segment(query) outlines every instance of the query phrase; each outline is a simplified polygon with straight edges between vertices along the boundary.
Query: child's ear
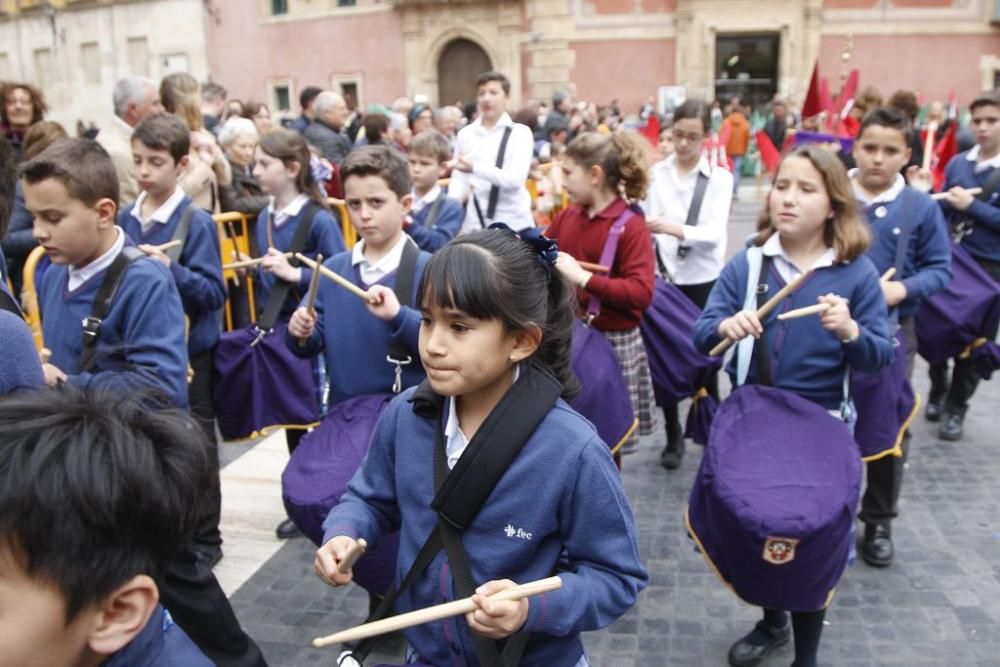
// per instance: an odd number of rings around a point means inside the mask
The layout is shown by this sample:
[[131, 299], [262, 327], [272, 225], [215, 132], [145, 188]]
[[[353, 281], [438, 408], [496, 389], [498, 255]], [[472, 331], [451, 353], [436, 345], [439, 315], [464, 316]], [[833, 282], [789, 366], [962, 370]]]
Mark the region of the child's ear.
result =
[[516, 363], [528, 358], [535, 353], [540, 345], [542, 338], [542, 330], [538, 325], [532, 324], [514, 334], [514, 344], [509, 357], [512, 362]]
[[590, 179], [593, 186], [599, 188], [605, 181], [605, 174], [602, 167], [598, 165], [592, 165], [587, 171], [588, 176]]
[[439, 174], [438, 178], [441, 179], [447, 177], [449, 168], [448, 165], [448, 160], [439, 163]]
[[189, 160], [189, 155], [187, 154], [180, 158], [177, 162], [176, 166], [182, 171], [188, 168]]
[[408, 193], [399, 199], [403, 215], [407, 214], [411, 210], [413, 201], [413, 197], [411, 193]]
[[112, 226], [116, 223], [117, 205], [111, 198], [103, 198], [96, 203], [95, 208], [98, 215], [98, 227], [101, 228]]
[[91, 632], [88, 643], [91, 650], [100, 655], [111, 655], [125, 647], [143, 630], [157, 606], [159, 599], [158, 589], [153, 580], [147, 575], [136, 575], [108, 596], [99, 611], [99, 616]]
[[293, 180], [297, 178], [301, 170], [301, 164], [297, 161], [292, 160], [284, 163], [287, 176]]

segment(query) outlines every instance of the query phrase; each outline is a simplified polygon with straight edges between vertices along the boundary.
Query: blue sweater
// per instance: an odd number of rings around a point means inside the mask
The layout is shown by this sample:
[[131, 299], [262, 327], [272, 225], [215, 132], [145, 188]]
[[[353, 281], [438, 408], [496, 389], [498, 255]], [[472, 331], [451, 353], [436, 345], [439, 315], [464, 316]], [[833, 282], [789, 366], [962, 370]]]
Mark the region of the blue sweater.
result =
[[[170, 271], [175, 281], [185, 314], [189, 318], [188, 354], [192, 356], [213, 349], [219, 339], [220, 329], [219, 311], [225, 303], [226, 291], [222, 275], [222, 267], [219, 240], [214, 221], [207, 212], [197, 209], [191, 218], [189, 230], [178, 261], [171, 262]], [[132, 205], [123, 208], [118, 218], [118, 223], [135, 244], [161, 245], [172, 240], [183, 213], [194, 202], [186, 195], [165, 224], [154, 223], [144, 235], [140, 221], [132, 215]]]
[[103, 667], [213, 667], [214, 663], [207, 658], [162, 606], [158, 604], [143, 630], [126, 646], [109, 658]]
[[[411, 351], [412, 363], [403, 367], [403, 387], [409, 387], [420, 383], [426, 377], [419, 358], [418, 341], [421, 314], [416, 308], [403, 307], [392, 321], [384, 321], [371, 314], [360, 298], [322, 277], [316, 300], [317, 324], [312, 336], [304, 347], [300, 347], [298, 340], [286, 332], [286, 345], [298, 356], [311, 357], [324, 351], [331, 392], [330, 405], [353, 397], [391, 392], [395, 377], [395, 366], [386, 360], [391, 340], [398, 340]], [[365, 289], [369, 286], [362, 283], [353, 266], [351, 251], [345, 251], [323, 262], [326, 267]], [[421, 276], [429, 258], [425, 252], [418, 259], [411, 303], [415, 304]], [[395, 287], [396, 271], [384, 276], [379, 283], [391, 289]]]
[[[911, 219], [910, 236], [901, 271], [893, 279], [902, 281], [907, 291], [907, 298], [898, 305], [899, 317], [906, 317], [914, 314], [924, 299], [946, 287], [951, 279], [951, 245], [945, 220], [937, 203], [926, 194], [907, 186], [893, 201], [873, 205], [867, 216], [872, 232], [872, 243], [867, 253], [880, 275], [895, 265], [896, 251], [905, 199], [905, 206]], [[886, 215], [880, 219], [873, 213], [880, 207], [885, 207]]]
[[[987, 201], [981, 201], [977, 197], [966, 211], [958, 211], [942, 200], [941, 206], [950, 223], [955, 224], [966, 219], [974, 220], [973, 231], [961, 241], [962, 245], [972, 256], [994, 262], [1000, 262], [1000, 187], [992, 193]], [[955, 186], [960, 186], [964, 188], [983, 187], [994, 170], [990, 169], [975, 174], [975, 162], [967, 160], [967, 151], [953, 157], [948, 163], [945, 173], [945, 190]]]
[[411, 215], [412, 223], [405, 229], [422, 250], [433, 253], [457, 236], [465, 217], [465, 210], [461, 203], [448, 197], [443, 191], [440, 196], [444, 200], [440, 208], [436, 219], [431, 227], [426, 226], [427, 221], [434, 204], [427, 204], [419, 211]]
[[[819, 269], [773, 311], [763, 322], [771, 359], [772, 384], [814, 401], [829, 410], [838, 409], [843, 397], [843, 379], [847, 366], [871, 374], [890, 364], [894, 355], [887, 319], [887, 310], [875, 267], [867, 257], [862, 256], [852, 262]], [[694, 343], [705, 354], [721, 340], [717, 333], [720, 322], [743, 309], [748, 274], [748, 264], [745, 249], [727, 263], [711, 292], [705, 308], [694, 326]], [[818, 297], [832, 292], [850, 300], [851, 315], [860, 327], [860, 337], [852, 343], [841, 343], [835, 334], [822, 328], [819, 317], [811, 316], [781, 322], [775, 318], [781, 312], [816, 304]], [[769, 294], [775, 294], [784, 284], [773, 264], [768, 277]], [[746, 383], [758, 383], [755, 348], [754, 360], [750, 365]], [[735, 354], [726, 370], [735, 378]]]
[[[331, 257], [345, 250], [345, 246], [339, 225], [331, 212], [321, 209], [314, 214], [308, 238], [301, 253], [313, 259], [321, 252], [324, 257]], [[278, 228], [272, 230], [274, 246], [278, 251], [287, 252], [292, 242], [296, 230], [303, 219], [310, 203], [300, 209], [299, 214], [287, 220]], [[302, 266], [300, 283], [292, 288], [281, 309], [279, 319], [287, 321], [296, 308], [301, 297], [307, 292], [312, 273], [308, 267]], [[274, 274], [258, 270], [257, 279], [257, 298], [256, 303], [258, 312], [262, 312], [276, 281]], [[263, 256], [269, 247], [267, 233], [269, 221], [269, 208], [264, 208], [258, 216], [256, 223], [257, 246]]]
[[107, 271], [102, 271], [71, 292], [67, 291], [68, 271], [66, 265], [50, 265], [43, 275], [39, 291], [45, 345], [52, 351], [51, 363], [67, 373], [72, 384], [113, 386], [127, 392], [138, 387], [151, 387], [164, 391], [178, 407], [186, 408], [188, 404], [187, 376], [188, 358], [185, 342], [185, 322], [180, 298], [169, 270], [155, 259], [141, 258], [127, 268], [110, 309], [103, 322], [97, 344], [97, 361], [89, 372], [81, 373], [79, 364], [83, 350], [81, 321], [90, 315], [95, 297]]
[[[578, 634], [605, 627], [627, 611], [649, 579], [639, 555], [636, 526], [620, 477], [607, 448], [590, 424], [561, 400], [547, 414], [462, 537], [475, 584], [506, 578], [521, 583], [559, 574], [564, 582], [561, 590], [530, 598], [525, 630], [537, 634], [528, 645], [521, 664], [550, 667], [575, 666], [584, 651]], [[397, 584], [407, 572], [419, 549], [438, 521], [430, 505], [434, 495], [432, 464], [436, 421], [415, 415], [409, 402], [413, 388], [392, 400], [377, 425], [369, 453], [338, 504], [324, 521], [325, 541], [339, 534], [372, 541], [398, 528], [401, 532], [396, 570]], [[463, 616], [403, 630], [407, 640], [424, 659], [434, 665], [479, 665]], [[401, 613], [455, 599], [454, 585], [445, 555], [440, 552], [412, 587], [400, 595], [396, 607]]]

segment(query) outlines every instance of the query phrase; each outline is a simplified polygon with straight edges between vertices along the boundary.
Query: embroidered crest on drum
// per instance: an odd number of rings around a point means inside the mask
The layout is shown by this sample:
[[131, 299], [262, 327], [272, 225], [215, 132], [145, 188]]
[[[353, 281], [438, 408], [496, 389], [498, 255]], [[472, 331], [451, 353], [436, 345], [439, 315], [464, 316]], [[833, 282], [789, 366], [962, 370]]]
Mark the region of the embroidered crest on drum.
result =
[[765, 540], [763, 555], [764, 560], [775, 565], [782, 565], [790, 563], [794, 560], [796, 547], [801, 540], [797, 539], [780, 537], [769, 537]]

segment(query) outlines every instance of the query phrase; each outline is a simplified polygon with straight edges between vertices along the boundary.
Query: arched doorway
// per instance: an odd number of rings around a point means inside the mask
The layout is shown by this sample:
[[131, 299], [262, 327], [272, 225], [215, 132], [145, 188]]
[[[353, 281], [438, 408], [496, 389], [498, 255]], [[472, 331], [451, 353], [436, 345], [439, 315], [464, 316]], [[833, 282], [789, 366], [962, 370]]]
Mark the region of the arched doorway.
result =
[[471, 40], [459, 38], [448, 43], [442, 51], [438, 63], [439, 105], [451, 104], [459, 100], [465, 103], [474, 102], [476, 97], [475, 81], [479, 75], [493, 68], [490, 58], [481, 47]]

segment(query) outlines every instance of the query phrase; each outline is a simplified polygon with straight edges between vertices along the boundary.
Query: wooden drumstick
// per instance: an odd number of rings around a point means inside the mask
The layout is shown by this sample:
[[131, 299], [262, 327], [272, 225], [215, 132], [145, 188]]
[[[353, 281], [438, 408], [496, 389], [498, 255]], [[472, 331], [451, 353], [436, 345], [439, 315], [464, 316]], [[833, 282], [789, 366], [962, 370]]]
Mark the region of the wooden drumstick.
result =
[[[763, 305], [756, 311], [756, 315], [759, 320], [763, 320], [774, 308], [792, 292], [799, 287], [806, 278], [811, 274], [811, 270], [803, 273], [788, 283]], [[722, 354], [738, 341], [730, 338], [725, 338], [709, 352], [709, 356], [718, 356]]]
[[821, 314], [826, 312], [832, 305], [828, 303], [820, 303], [817, 304], [792, 310], [778, 315], [777, 319], [782, 321], [804, 317], [815, 314]]
[[599, 273], [610, 273], [610, 268], [602, 265], [578, 260], [580, 267], [588, 271]]
[[[307, 312], [311, 315], [315, 315], [315, 308], [314, 306], [318, 290], [319, 279], [321, 275], [319, 271], [314, 270], [310, 281], [306, 299], [306, 304]], [[305, 347], [309, 338], [301, 338], [298, 342], [299, 347]], [[316, 261], [317, 265], [322, 265], [323, 259], [323, 255], [318, 253]]]
[[336, 569], [342, 574], [346, 574], [356, 563], [366, 551], [368, 546], [366, 540], [359, 538], [353, 546], [338, 564]]
[[921, 166], [922, 170], [929, 170], [934, 153], [934, 143], [936, 139], [936, 134], [938, 127], [938, 123], [935, 121], [931, 121], [926, 128], [926, 135], [923, 158]]
[[39, 358], [42, 365], [49, 363], [52, 355], [52, 351], [48, 348], [43, 347], [39, 352]]
[[[350, 642], [397, 631], [407, 628], [473, 612], [477, 607], [470, 597], [360, 625], [325, 637], [314, 639], [312, 645], [317, 648], [341, 643]], [[513, 601], [557, 590], [563, 585], [559, 576], [554, 576], [510, 588], [492, 595], [488, 599], [498, 601]]]
[[891, 267], [885, 271], [880, 277], [880, 281], [888, 281], [892, 279], [896, 272], [895, 267]]
[[301, 253], [296, 253], [295, 256], [299, 261], [315, 271], [319, 271], [325, 276], [362, 299], [368, 301], [368, 294], [358, 286], [326, 267], [319, 265], [314, 261]]
[[[948, 197], [949, 191], [944, 191], [930, 195], [933, 200], [942, 200]], [[973, 188], [966, 188], [967, 193], [973, 196], [980, 194], [982, 191], [982, 187], [975, 187]]]
[[[247, 260], [243, 260], [223, 265], [223, 270], [239, 269], [252, 267], [257, 265], [264, 261], [267, 256], [264, 256]], [[287, 252], [282, 255], [287, 258], [293, 257], [295, 253]]]
[[166, 243], [154, 246], [158, 251], [164, 252], [175, 247], [179, 246], [183, 243], [183, 239], [175, 239]]

